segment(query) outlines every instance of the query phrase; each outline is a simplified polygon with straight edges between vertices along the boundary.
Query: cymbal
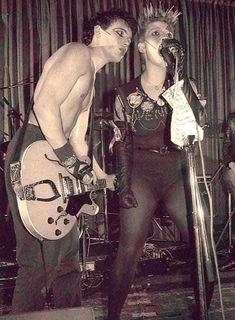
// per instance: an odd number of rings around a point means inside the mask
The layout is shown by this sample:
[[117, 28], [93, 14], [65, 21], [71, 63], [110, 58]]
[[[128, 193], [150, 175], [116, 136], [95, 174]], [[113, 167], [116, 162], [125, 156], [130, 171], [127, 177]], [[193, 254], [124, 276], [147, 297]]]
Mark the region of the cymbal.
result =
[[1, 150], [4, 154], [5, 153], [7, 152], [8, 144], [9, 146], [9, 141], [5, 142], [1, 144], [0, 145], [0, 152]]

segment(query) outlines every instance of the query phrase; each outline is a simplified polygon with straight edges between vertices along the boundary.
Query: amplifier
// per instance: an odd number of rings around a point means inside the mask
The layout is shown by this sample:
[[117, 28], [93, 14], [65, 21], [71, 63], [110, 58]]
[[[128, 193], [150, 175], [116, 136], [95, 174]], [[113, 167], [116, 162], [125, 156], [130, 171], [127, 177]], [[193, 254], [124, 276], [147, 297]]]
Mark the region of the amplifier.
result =
[[76, 308], [56, 309], [31, 312], [16, 314], [12, 314], [4, 315], [0, 316], [0, 320], [54, 320], [95, 320], [95, 318], [94, 313], [92, 308], [91, 308], [80, 307]]
[[160, 218], [152, 218], [152, 234], [153, 232], [151, 239], [159, 241], [171, 241], [176, 242], [181, 240], [181, 235], [178, 229], [174, 223], [169, 216], [164, 216]]

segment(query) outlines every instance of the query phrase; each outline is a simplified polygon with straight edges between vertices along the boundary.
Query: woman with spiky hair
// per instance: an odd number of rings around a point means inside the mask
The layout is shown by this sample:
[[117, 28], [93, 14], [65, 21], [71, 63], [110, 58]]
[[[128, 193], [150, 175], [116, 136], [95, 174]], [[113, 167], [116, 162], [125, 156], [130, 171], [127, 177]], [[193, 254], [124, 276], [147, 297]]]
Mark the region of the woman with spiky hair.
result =
[[[163, 204], [166, 211], [181, 232], [182, 238], [185, 242], [189, 241], [188, 223], [187, 218], [188, 214], [185, 193], [186, 159], [182, 141], [172, 140], [171, 127], [173, 111], [168, 99], [173, 87], [179, 99], [174, 99], [181, 104], [182, 93], [187, 99], [193, 128], [201, 129], [198, 123], [202, 107], [190, 85], [188, 79], [184, 73], [184, 50], [180, 42], [174, 38], [174, 29], [180, 13], [172, 8], [165, 11], [162, 7], [154, 7], [150, 4], [144, 10], [139, 19], [139, 32], [138, 49], [144, 61], [144, 66], [142, 74], [132, 81], [117, 89], [117, 96], [115, 104], [115, 122], [120, 131], [120, 135], [114, 145], [114, 150], [117, 156], [117, 166], [119, 181], [120, 227], [120, 240], [116, 259], [111, 272], [108, 308], [108, 320], [115, 320], [120, 319], [120, 313], [133, 281], [138, 260], [142, 253], [153, 215], [158, 211], [159, 205]], [[182, 84], [182, 90], [175, 89], [176, 85]]]

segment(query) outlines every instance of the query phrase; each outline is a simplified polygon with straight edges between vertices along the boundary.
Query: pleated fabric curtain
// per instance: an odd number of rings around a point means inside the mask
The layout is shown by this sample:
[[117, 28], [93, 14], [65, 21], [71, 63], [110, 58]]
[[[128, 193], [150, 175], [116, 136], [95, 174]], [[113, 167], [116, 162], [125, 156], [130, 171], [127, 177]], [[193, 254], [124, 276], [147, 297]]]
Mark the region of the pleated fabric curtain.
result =
[[[73, 41], [79, 41], [81, 36], [84, 17], [90, 17], [100, 10], [106, 10], [112, 8], [124, 8], [136, 18], [142, 10], [144, 5], [150, 1], [143, 0], [8, 0], [0, 0], [0, 9], [1, 13], [0, 30], [0, 142], [11, 139], [12, 129], [12, 120], [9, 116], [9, 110], [11, 105], [24, 118], [31, 97], [36, 83], [42, 71], [43, 65], [49, 56], [64, 44]], [[210, 127], [204, 143], [205, 155], [211, 158], [218, 164], [221, 157], [221, 138], [223, 124], [229, 113], [235, 110], [235, 90], [234, 85], [235, 57], [235, 3], [231, 0], [163, 0], [162, 5], [167, 8], [172, 5], [182, 13], [176, 32], [177, 36], [186, 47], [187, 69], [188, 75], [196, 80], [200, 92], [207, 100], [206, 110]], [[112, 116], [113, 106], [113, 88], [137, 76], [141, 71], [140, 60], [136, 43], [132, 43], [126, 56], [120, 64], [109, 64], [98, 74], [96, 84], [96, 96], [94, 100], [94, 109], [97, 119]], [[4, 97], [9, 102], [9, 106], [1, 99]], [[157, 0], [152, 0], [153, 4], [160, 2]], [[98, 122], [97, 132], [100, 130]]]

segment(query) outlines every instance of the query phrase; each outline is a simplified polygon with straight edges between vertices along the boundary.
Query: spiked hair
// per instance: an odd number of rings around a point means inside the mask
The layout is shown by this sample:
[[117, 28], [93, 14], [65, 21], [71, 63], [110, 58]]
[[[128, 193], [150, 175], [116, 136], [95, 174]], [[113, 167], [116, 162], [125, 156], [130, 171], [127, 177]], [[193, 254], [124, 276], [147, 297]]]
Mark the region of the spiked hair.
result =
[[170, 8], [166, 10], [163, 9], [161, 2], [159, 3], [159, 7], [153, 7], [152, 3], [150, 1], [150, 3], [146, 5], [144, 9], [142, 14], [140, 15], [138, 20], [139, 32], [139, 37], [142, 37], [145, 32], [146, 27], [151, 23], [157, 21], [161, 21], [167, 23], [173, 31], [176, 23], [177, 23], [178, 19], [178, 17], [181, 13], [176, 10], [173, 10], [173, 6]]

